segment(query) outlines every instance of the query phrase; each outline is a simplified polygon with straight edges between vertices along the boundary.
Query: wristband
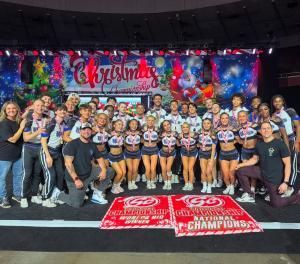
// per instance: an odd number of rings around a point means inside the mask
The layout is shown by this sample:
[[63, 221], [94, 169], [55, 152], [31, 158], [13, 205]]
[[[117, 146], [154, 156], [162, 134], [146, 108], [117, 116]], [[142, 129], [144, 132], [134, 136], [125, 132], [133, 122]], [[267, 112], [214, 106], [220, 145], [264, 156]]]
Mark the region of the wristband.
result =
[[74, 183], [79, 180], [79, 177], [77, 176], [73, 179]]
[[287, 181], [282, 182], [285, 183], [287, 185], [289, 185], [289, 182]]

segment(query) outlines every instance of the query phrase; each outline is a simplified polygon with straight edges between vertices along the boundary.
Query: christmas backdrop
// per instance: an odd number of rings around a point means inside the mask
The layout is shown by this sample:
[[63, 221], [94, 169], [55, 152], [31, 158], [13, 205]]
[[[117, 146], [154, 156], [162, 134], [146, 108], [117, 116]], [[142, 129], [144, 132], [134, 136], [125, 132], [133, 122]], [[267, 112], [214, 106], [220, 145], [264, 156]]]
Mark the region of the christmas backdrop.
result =
[[33, 80], [32, 84], [21, 83], [20, 77], [22, 57], [18, 56], [0, 57], [0, 104], [9, 99], [15, 99], [23, 107], [29, 104], [38, 96], [44, 93], [49, 93], [57, 102], [62, 92], [71, 91], [105, 93], [130, 93], [149, 92], [162, 94], [164, 103], [168, 103], [172, 98], [181, 101], [195, 102], [200, 107], [206, 98], [215, 98], [224, 105], [228, 106], [233, 93], [242, 92], [248, 99], [257, 94], [259, 59], [256, 55], [245, 54], [221, 56], [217, 55], [209, 57], [212, 67], [212, 83], [207, 84], [203, 82], [203, 65], [204, 57], [200, 56], [102, 56], [86, 56], [80, 57], [76, 55], [72, 56], [66, 55], [30, 57], [34, 64]]

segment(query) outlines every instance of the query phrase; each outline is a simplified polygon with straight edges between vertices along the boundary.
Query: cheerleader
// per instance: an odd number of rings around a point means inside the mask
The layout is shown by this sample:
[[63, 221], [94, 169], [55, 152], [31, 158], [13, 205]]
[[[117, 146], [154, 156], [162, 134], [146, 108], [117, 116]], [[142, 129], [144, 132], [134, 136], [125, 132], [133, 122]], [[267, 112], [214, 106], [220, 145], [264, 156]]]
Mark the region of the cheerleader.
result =
[[92, 141], [96, 144], [98, 150], [101, 154], [101, 158], [103, 158], [106, 166], [108, 167], [109, 165], [109, 161], [107, 160], [108, 156], [107, 146], [109, 137], [108, 129], [107, 128], [108, 121], [108, 117], [105, 113], [100, 113], [95, 116], [95, 121], [94, 125], [93, 130], [95, 134]]
[[171, 184], [172, 172], [172, 166], [174, 159], [176, 155], [176, 151], [175, 147], [177, 142], [177, 138], [176, 137], [177, 133], [171, 130], [171, 122], [168, 120], [166, 120], [161, 123], [161, 127], [160, 129], [161, 133], [160, 138], [161, 138], [162, 148], [160, 149], [159, 156], [162, 173], [162, 175], [164, 182], [163, 190], [171, 190], [172, 188]]
[[200, 134], [199, 135], [198, 146], [200, 147], [199, 152], [199, 156], [201, 172], [201, 181], [203, 185], [203, 187], [201, 191], [201, 193], [209, 193], [209, 195], [212, 191], [213, 169], [215, 167], [216, 155], [216, 138], [214, 134], [213, 135], [212, 123], [211, 119], [207, 118], [203, 120], [202, 125], [202, 130]]
[[185, 122], [182, 125], [182, 131], [179, 137], [179, 141], [181, 146], [181, 154], [183, 166], [183, 175], [185, 183], [184, 188], [183, 186], [182, 190], [187, 191], [192, 191], [193, 189], [194, 175], [194, 165], [198, 156], [197, 143], [198, 134], [194, 132], [192, 132], [189, 123]]
[[126, 115], [126, 110], [127, 106], [126, 103], [122, 102], [120, 102], [118, 106], [118, 110], [115, 114], [112, 120], [112, 121], [121, 120], [123, 123], [123, 130], [125, 130], [127, 123], [130, 119], [130, 117], [127, 113]]
[[190, 128], [191, 132], [199, 132], [201, 130], [202, 122], [201, 118], [197, 115], [197, 108], [196, 104], [192, 103], [190, 103], [189, 106], [189, 116], [186, 118], [185, 123], [186, 121], [189, 125], [190, 123]]
[[127, 124], [125, 138], [125, 149], [124, 154], [127, 167], [128, 170], [127, 174], [128, 180], [128, 190], [131, 190], [138, 189], [138, 187], [135, 182], [137, 177], [139, 164], [140, 162], [141, 157], [140, 144], [141, 140], [140, 133], [140, 123], [135, 119], [131, 119]]
[[156, 171], [158, 156], [158, 145], [157, 147], [158, 139], [158, 133], [156, 130], [155, 126], [156, 118], [152, 115], [148, 115], [146, 120], [146, 124], [143, 130], [143, 136], [142, 141], [143, 145], [142, 150], [142, 158], [145, 168], [145, 173], [147, 181], [147, 189], [155, 189], [156, 187], [155, 181], [156, 175]]
[[272, 105], [275, 110], [273, 116], [281, 118], [285, 127], [287, 134], [289, 144], [289, 148], [291, 153], [291, 162], [292, 166], [290, 179], [289, 182], [289, 186], [288, 191], [283, 196], [289, 196], [293, 193], [294, 189], [292, 187], [295, 183], [297, 176], [297, 170], [298, 172], [297, 165], [298, 155], [300, 148], [300, 126], [299, 117], [295, 110], [290, 108], [291, 109], [285, 109], [285, 101], [282, 95], [275, 95], [272, 99]]
[[114, 194], [118, 194], [125, 191], [124, 190], [121, 186], [120, 187], [122, 181], [125, 177], [126, 173], [126, 163], [124, 159], [123, 146], [124, 142], [124, 138], [122, 133], [123, 129], [123, 121], [121, 120], [117, 120], [113, 122], [113, 130], [112, 130], [108, 144], [110, 148], [110, 152], [108, 154], [108, 159], [113, 169], [115, 170], [116, 174], [113, 184], [111, 192]]
[[[241, 154], [241, 158], [242, 162], [245, 162], [250, 159], [254, 155], [256, 143], [257, 141], [257, 133], [258, 125], [254, 123], [249, 122], [248, 119], [248, 112], [242, 110], [242, 111], [239, 112], [238, 117], [238, 121], [240, 125], [236, 138], [237, 142], [242, 145]], [[254, 194], [255, 193], [256, 181], [255, 179], [251, 179], [251, 190]]]
[[274, 137], [280, 139], [282, 138], [286, 145], [289, 147], [289, 142], [285, 127], [280, 117], [272, 115], [274, 116], [271, 117], [270, 112], [270, 106], [266, 103], [261, 103], [258, 109], [259, 111], [259, 125], [263, 122], [270, 122], [270, 124], [271, 124]]
[[223, 179], [226, 185], [226, 189], [222, 192], [225, 194], [234, 195], [235, 173], [235, 169], [239, 162], [239, 154], [235, 146], [236, 141], [235, 138], [236, 131], [229, 123], [229, 114], [225, 112], [220, 115], [221, 126], [217, 130], [217, 138], [220, 144], [220, 151], [219, 158]]

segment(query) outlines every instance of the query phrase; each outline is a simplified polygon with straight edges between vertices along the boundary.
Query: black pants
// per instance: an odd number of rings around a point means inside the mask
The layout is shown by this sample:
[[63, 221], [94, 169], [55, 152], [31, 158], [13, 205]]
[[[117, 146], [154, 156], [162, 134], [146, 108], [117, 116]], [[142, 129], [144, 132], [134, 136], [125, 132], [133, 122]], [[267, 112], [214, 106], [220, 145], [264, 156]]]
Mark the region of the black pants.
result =
[[64, 173], [63, 164], [63, 159], [60, 148], [59, 150], [50, 150], [49, 148], [49, 152], [53, 160], [52, 168], [48, 168], [46, 160], [46, 156], [45, 152], [41, 149], [40, 154], [40, 160], [44, 175], [44, 179], [43, 196], [46, 199], [50, 197], [54, 186], [56, 186], [59, 190], [63, 190]]
[[251, 196], [255, 196], [254, 195], [251, 190], [249, 178], [259, 179], [259, 180], [263, 181], [264, 185], [265, 185], [270, 196], [270, 204], [275, 207], [282, 207], [293, 204], [300, 204], [300, 195], [299, 193], [295, 194], [290, 197], [283, 197], [278, 193], [278, 189], [279, 185], [274, 184], [268, 181], [267, 181], [262, 177], [260, 168], [257, 166], [251, 166], [247, 167], [244, 167], [239, 169], [236, 173], [238, 179], [240, 184], [244, 191], [251, 195]]
[[24, 144], [22, 151], [22, 158], [24, 171], [22, 181], [22, 186], [21, 195], [23, 198], [27, 198], [31, 196], [36, 196], [38, 192], [39, 188], [39, 185], [41, 181], [41, 174], [42, 170], [40, 160], [40, 151], [41, 147], [34, 146], [34, 147]]
[[293, 140], [289, 140], [289, 144], [291, 155], [291, 173], [289, 181], [289, 185], [292, 186], [294, 186], [297, 178], [297, 174], [298, 166], [297, 167], [298, 159], [298, 153], [293, 150], [294, 145], [295, 141], [295, 138], [291, 139]]

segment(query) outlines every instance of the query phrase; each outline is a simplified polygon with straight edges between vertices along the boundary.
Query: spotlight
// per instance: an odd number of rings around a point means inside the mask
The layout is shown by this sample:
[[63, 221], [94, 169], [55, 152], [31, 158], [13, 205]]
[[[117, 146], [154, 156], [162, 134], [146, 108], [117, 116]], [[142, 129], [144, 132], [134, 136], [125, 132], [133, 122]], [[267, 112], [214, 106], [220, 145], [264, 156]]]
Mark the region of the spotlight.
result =
[[39, 54], [38, 50], [33, 50], [32, 54], [35, 56], [38, 56]]
[[186, 55], [188, 56], [190, 52], [188, 48], [186, 51]]
[[270, 47], [268, 53], [271, 54], [272, 54], [273, 50], [272, 46], [271, 49]]
[[117, 56], [117, 50], [114, 50], [113, 52], [114, 56]]
[[81, 56], [81, 52], [82, 51], [78, 50], [76, 51], [79, 56]]
[[201, 56], [201, 50], [196, 50], [195, 53], [195, 55], [199, 56], [200, 54]]
[[226, 49], [224, 49], [223, 54], [224, 55], [226, 55]]
[[8, 56], [12, 55], [11, 54], [9, 50], [5, 50], [6, 55]]
[[105, 56], [109, 56], [110, 52], [111, 51], [105, 50], [104, 53]]
[[153, 50], [151, 48], [150, 53], [150, 55], [153, 56]]
[[42, 56], [45, 56], [45, 52], [46, 51], [42, 50], [41, 51]]
[[162, 50], [160, 50], [159, 53], [160, 56], [162, 56], [166, 53]]
[[127, 50], [123, 50], [123, 55], [126, 56], [128, 55], [128, 51]]
[[74, 51], [73, 50], [69, 50], [68, 53], [71, 58], [74, 54]]

